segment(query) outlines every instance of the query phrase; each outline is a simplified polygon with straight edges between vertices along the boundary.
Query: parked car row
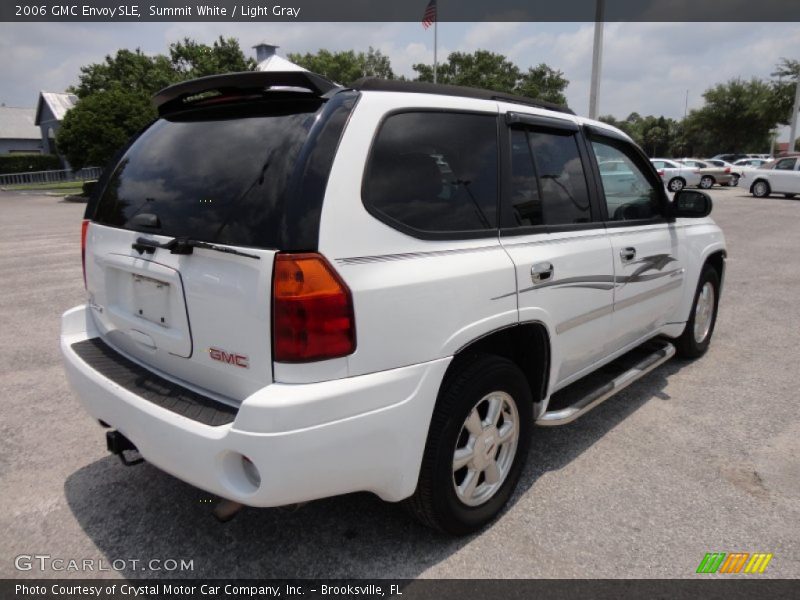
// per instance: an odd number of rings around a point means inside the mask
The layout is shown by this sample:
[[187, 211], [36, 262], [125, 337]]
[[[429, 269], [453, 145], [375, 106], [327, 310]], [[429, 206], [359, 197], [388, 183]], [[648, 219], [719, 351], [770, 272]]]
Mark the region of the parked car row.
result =
[[673, 192], [677, 192], [688, 186], [699, 187], [701, 180], [701, 176], [698, 170], [692, 167], [685, 165], [678, 161], [669, 159], [653, 158], [650, 162], [654, 165], [669, 191]]
[[712, 160], [721, 160], [726, 162], [735, 163], [743, 159], [762, 159], [768, 161], [771, 157], [767, 154], [755, 154], [733, 153], [727, 153], [725, 154], [718, 154], [712, 157]]
[[795, 153], [774, 159], [766, 155], [721, 154], [709, 159], [682, 158], [678, 159], [654, 158], [650, 159], [668, 190], [675, 193], [687, 187], [697, 187], [703, 189], [709, 189], [715, 185], [737, 186], [741, 183], [748, 186], [750, 193], [757, 197], [765, 197], [771, 194], [782, 194], [788, 198], [793, 198], [800, 193], [800, 153]]
[[709, 189], [715, 185], [738, 185], [740, 174], [739, 170], [724, 161], [696, 159], [692, 158], [676, 159], [652, 158], [651, 162], [655, 167], [668, 189], [672, 192], [676, 192], [688, 186], [694, 186], [704, 189]]

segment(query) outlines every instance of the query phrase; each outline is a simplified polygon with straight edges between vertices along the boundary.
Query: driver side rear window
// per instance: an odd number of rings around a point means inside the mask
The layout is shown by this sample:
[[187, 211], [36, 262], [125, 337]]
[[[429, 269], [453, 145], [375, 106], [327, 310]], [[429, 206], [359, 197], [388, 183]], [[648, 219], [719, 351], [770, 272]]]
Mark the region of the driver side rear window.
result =
[[362, 193], [365, 206], [376, 216], [393, 227], [415, 233], [445, 234], [470, 233], [479, 235], [495, 232], [497, 227], [498, 152], [496, 116], [487, 114], [428, 112], [405, 112], [389, 116], [382, 125], [375, 140], [365, 176]]
[[550, 225], [573, 225], [591, 222], [591, 210], [586, 180], [575, 135], [569, 131], [559, 132], [541, 131], [524, 128], [515, 128], [510, 131], [511, 149], [511, 194], [512, 214], [515, 227]]

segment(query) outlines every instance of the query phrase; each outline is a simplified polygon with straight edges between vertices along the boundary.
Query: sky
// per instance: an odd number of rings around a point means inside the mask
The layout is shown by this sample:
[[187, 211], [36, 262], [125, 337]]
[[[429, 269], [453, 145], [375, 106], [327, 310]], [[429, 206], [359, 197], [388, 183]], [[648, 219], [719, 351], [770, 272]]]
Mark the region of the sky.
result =
[[[395, 73], [413, 77], [412, 64], [433, 61], [433, 29], [424, 30], [420, 23], [0, 23], [0, 104], [34, 107], [39, 90], [62, 91], [77, 80], [81, 65], [100, 61], [118, 49], [139, 47], [146, 53], [166, 53], [169, 43], [187, 36], [208, 44], [220, 35], [237, 37], [246, 53], [254, 56], [253, 45], [263, 41], [281, 46], [278, 54], [315, 51], [322, 47], [331, 50], [365, 50], [371, 45], [389, 56]], [[604, 46], [599, 112], [623, 118], [632, 112], [682, 118], [688, 89], [688, 109], [701, 107], [703, 90], [732, 78], [769, 77], [780, 57], [800, 58], [800, 23], [605, 23]], [[543, 62], [563, 72], [570, 83], [565, 92], [570, 106], [577, 114], [587, 115], [594, 23], [440, 23], [438, 52], [441, 59], [452, 51], [488, 50], [504, 54], [523, 69]]]

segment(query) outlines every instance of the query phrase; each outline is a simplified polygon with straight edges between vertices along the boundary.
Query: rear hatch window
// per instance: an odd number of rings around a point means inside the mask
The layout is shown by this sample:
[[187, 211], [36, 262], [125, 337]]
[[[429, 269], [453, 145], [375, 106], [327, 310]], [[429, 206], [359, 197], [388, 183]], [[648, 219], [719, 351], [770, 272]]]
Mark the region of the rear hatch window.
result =
[[284, 199], [308, 134], [323, 103], [319, 98], [293, 98], [286, 101], [239, 103], [195, 109], [160, 118], [139, 137], [122, 158], [108, 181], [93, 218], [95, 222], [124, 229], [231, 245], [270, 248], [278, 248]]

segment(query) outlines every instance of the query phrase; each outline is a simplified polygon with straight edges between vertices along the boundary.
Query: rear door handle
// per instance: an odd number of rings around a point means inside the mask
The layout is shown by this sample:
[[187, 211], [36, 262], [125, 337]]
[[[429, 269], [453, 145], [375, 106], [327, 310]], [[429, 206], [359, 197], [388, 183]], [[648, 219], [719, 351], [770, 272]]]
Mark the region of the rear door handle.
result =
[[553, 278], [554, 272], [554, 268], [552, 264], [548, 262], [540, 262], [532, 265], [531, 270], [531, 278], [533, 283], [537, 284], [549, 281]]
[[634, 260], [636, 256], [636, 249], [632, 247], [626, 247], [620, 251], [620, 257], [623, 263], [628, 263]]

